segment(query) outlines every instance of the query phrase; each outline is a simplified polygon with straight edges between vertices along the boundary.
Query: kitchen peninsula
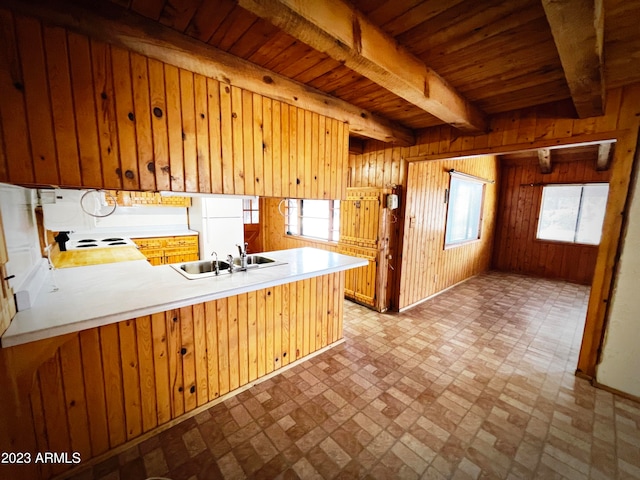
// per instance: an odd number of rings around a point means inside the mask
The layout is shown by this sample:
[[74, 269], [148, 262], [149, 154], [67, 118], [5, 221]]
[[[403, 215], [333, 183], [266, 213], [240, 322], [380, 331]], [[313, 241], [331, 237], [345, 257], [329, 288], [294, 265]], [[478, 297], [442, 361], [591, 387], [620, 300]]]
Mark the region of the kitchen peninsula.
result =
[[[18, 412], [7, 430], [18, 432], [13, 445], [29, 451], [80, 452], [83, 463], [136, 439], [228, 394], [232, 395], [262, 378], [294, 362], [338, 343], [342, 337], [344, 270], [365, 265], [364, 260], [310, 247], [264, 253], [281, 264], [193, 280], [186, 278], [169, 265], [152, 266], [145, 260], [54, 270], [55, 292], [47, 284], [31, 309], [18, 312], [2, 338], [3, 372], [16, 388], [1, 397], [3, 407]], [[39, 466], [53, 470], [43, 476], [65, 472], [70, 465]]]
[[191, 305], [250, 292], [287, 283], [300, 281], [365, 265], [365, 260], [308, 247], [267, 253], [263, 254], [282, 263], [276, 266], [250, 270], [194, 280], [187, 280], [169, 265], [151, 266], [146, 260], [139, 260], [50, 271], [49, 288], [45, 285], [32, 308], [18, 312], [10, 326], [0, 339], [1, 347], [7, 347], [95, 327]]

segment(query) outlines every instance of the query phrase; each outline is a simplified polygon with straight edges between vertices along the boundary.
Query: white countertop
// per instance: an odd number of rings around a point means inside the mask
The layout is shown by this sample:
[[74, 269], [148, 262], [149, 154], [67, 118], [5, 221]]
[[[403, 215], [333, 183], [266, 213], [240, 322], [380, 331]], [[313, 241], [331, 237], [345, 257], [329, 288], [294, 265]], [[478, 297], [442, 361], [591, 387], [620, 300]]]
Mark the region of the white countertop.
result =
[[318, 249], [306, 247], [296, 249], [268, 252], [261, 254], [288, 263], [280, 265], [192, 280], [187, 279], [168, 265], [152, 266], [145, 260], [55, 270], [54, 278], [58, 291], [51, 291], [52, 279], [48, 278], [31, 308], [17, 313], [1, 340], [2, 347], [7, 347], [101, 326], [120, 321], [261, 289], [367, 265], [367, 260]]

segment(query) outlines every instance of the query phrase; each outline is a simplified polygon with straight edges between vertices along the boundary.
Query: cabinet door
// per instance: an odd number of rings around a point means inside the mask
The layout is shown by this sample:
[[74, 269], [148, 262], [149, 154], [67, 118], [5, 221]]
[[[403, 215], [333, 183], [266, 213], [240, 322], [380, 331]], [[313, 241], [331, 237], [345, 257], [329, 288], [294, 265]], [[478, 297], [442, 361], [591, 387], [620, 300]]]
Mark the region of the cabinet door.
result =
[[176, 236], [172, 237], [166, 237], [163, 245], [167, 248], [195, 248], [197, 251], [198, 241], [198, 236]]
[[376, 289], [377, 281], [378, 254], [377, 250], [364, 247], [340, 245], [338, 252], [347, 255], [354, 256], [368, 260], [369, 264], [365, 266], [345, 271], [345, 297], [368, 306], [378, 309]]
[[141, 253], [146, 256], [149, 262], [153, 265], [158, 265], [199, 260], [198, 235], [189, 235], [187, 236], [159, 237], [136, 239], [132, 239], [138, 246]]
[[141, 247], [140, 251], [147, 259], [152, 265], [161, 265], [165, 263], [165, 253], [164, 249], [142, 249]]
[[164, 197], [158, 193], [150, 192], [124, 191], [107, 190], [106, 201], [107, 205], [114, 205], [114, 203], [120, 206], [163, 206], [190, 207], [192, 203], [190, 197], [174, 196]]
[[142, 253], [145, 254], [144, 250], [155, 249], [161, 249], [164, 247], [165, 237], [151, 237], [149, 238], [133, 238], [131, 239], [139, 248]]
[[370, 248], [377, 248], [379, 240], [379, 228], [380, 222], [381, 204], [383, 197], [383, 190], [370, 188], [347, 188], [347, 198], [341, 202], [341, 211], [340, 242], [342, 243], [363, 246]]
[[169, 248], [165, 249], [164, 254], [164, 264], [179, 263], [196, 260], [200, 259], [198, 258], [197, 247], [195, 251], [192, 248], [179, 247], [175, 248]]

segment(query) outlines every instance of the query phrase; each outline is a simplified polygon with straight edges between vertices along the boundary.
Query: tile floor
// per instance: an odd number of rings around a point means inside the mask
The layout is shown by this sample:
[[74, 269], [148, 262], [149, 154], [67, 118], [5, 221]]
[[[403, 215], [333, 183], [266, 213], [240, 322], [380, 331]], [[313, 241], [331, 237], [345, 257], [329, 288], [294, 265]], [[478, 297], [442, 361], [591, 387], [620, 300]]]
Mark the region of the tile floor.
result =
[[405, 313], [381, 315], [347, 301], [345, 309], [345, 343], [196, 416], [80, 474], [75, 479], [127, 480], [158, 476], [178, 480], [299, 478], [304, 479], [360, 478], [445, 479], [503, 478], [584, 479], [640, 478], [640, 405], [595, 388], [574, 375], [588, 296], [588, 287], [554, 281], [493, 272], [474, 278]]

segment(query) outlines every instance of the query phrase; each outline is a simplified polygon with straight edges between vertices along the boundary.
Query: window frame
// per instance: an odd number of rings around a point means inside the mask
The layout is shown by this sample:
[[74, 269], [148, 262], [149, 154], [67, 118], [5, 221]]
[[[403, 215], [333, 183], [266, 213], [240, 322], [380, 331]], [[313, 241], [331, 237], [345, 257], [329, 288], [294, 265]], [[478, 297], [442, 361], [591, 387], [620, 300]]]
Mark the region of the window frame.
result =
[[[260, 225], [260, 199], [257, 197], [251, 197], [249, 198], [243, 198], [243, 225]], [[250, 222], [246, 222], [246, 214], [248, 213], [251, 220]], [[254, 222], [254, 212], [256, 213], [258, 222]], [[249, 202], [249, 208], [247, 208], [246, 202]]]
[[[602, 240], [602, 229], [604, 226], [604, 215], [602, 220], [602, 224], [600, 228], [600, 238], [598, 243], [587, 243], [577, 241], [577, 237], [580, 227], [580, 222], [582, 218], [584, 193], [584, 187], [598, 185], [607, 186], [607, 194], [604, 206], [604, 212], [606, 217], [606, 206], [608, 201], [610, 190], [610, 182], [598, 182], [574, 183], [555, 183], [543, 184], [538, 206], [536, 232], [534, 240], [538, 242], [551, 243], [555, 243], [565, 245], [570, 245], [592, 247], [598, 248]], [[539, 237], [541, 224], [543, 217], [543, 209], [545, 196], [543, 190], [548, 187], [581, 187], [580, 200], [573, 236], [573, 241], [569, 240], [542, 238]]]
[[[337, 229], [333, 228], [336, 218], [336, 210], [340, 216], [340, 200], [328, 199], [306, 199], [284, 198], [285, 206], [284, 218], [285, 222], [285, 236], [302, 238], [309, 241], [328, 243], [338, 243], [340, 234], [340, 228], [339, 223]], [[304, 208], [304, 202], [309, 200], [313, 201], [328, 202], [329, 215], [327, 219], [328, 223], [328, 238], [323, 238], [315, 236], [305, 235], [303, 230]], [[295, 231], [291, 230], [292, 223], [290, 221], [290, 202], [295, 202], [297, 213], [297, 223]], [[319, 217], [308, 217], [305, 219], [315, 218], [320, 219]]]
[[[447, 203], [445, 222], [443, 245], [445, 250], [481, 241], [482, 239], [482, 231], [484, 216], [484, 209], [486, 198], [486, 185], [488, 181], [484, 179], [455, 171], [451, 171], [450, 176], [449, 187], [446, 191], [446, 205]], [[481, 185], [481, 197], [480, 206], [478, 212], [478, 222], [477, 237], [448, 243], [448, 228], [451, 223], [450, 216], [452, 201], [451, 194], [453, 181], [459, 181]]]

